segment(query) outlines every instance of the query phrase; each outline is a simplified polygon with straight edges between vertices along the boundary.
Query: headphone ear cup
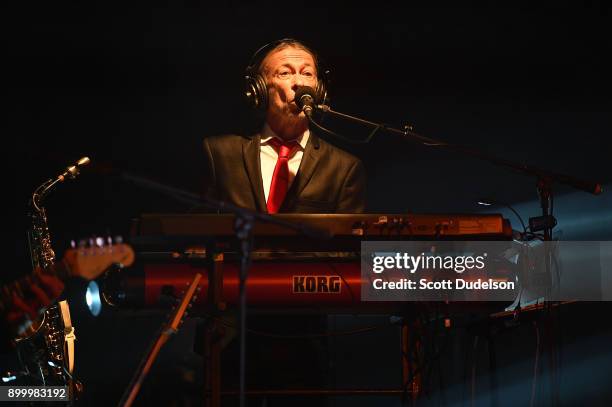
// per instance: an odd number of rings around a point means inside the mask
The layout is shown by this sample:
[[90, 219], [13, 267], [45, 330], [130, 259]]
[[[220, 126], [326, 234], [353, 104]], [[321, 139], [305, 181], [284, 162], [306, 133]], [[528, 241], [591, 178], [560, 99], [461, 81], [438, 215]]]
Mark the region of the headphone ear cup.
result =
[[245, 77], [245, 97], [249, 105], [254, 109], [260, 111], [264, 111], [267, 109], [268, 101], [268, 96], [267, 87], [264, 78], [260, 74], [250, 75], [247, 74]]

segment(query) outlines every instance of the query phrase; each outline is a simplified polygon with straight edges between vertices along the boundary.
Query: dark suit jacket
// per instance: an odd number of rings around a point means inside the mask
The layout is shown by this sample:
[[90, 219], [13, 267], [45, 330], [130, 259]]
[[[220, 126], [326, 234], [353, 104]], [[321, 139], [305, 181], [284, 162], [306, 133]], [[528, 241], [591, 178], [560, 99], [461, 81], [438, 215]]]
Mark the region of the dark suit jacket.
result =
[[[280, 211], [286, 213], [359, 213], [365, 210], [365, 171], [360, 160], [348, 153], [324, 141], [311, 132], [299, 169], [288, 191]], [[207, 161], [205, 179], [205, 193], [208, 197], [229, 202], [239, 206], [262, 212], [267, 212], [262, 180], [260, 160], [260, 135], [249, 137], [235, 135], [223, 135], [204, 138], [204, 153]]]

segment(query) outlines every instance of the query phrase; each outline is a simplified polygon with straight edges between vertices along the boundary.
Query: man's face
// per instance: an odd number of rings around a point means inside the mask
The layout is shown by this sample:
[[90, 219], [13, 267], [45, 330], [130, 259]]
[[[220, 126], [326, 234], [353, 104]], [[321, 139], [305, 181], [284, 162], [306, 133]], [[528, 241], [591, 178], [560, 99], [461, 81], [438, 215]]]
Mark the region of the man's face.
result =
[[290, 125], [305, 119], [304, 114], [294, 102], [295, 92], [298, 86], [309, 86], [315, 88], [317, 83], [317, 75], [315, 63], [312, 55], [305, 50], [293, 47], [287, 47], [270, 53], [262, 62], [264, 76], [268, 90], [268, 100], [267, 121], [281, 122], [285, 125]]

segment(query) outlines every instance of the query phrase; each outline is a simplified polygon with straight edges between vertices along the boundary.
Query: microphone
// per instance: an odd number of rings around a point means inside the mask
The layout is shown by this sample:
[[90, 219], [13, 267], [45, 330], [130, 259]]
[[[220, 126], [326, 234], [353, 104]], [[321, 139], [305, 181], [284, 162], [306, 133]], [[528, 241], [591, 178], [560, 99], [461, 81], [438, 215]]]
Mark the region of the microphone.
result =
[[49, 191], [58, 183], [64, 182], [67, 179], [74, 179], [80, 174], [80, 167], [88, 165], [91, 160], [87, 157], [83, 157], [73, 165], [66, 168], [66, 170], [57, 176], [46, 181], [35, 190], [32, 196], [32, 203], [37, 211], [41, 211], [40, 204]]
[[313, 109], [315, 105], [315, 96], [316, 92], [312, 87], [306, 86], [298, 86], [296, 91], [294, 100], [296, 104], [307, 116], [311, 116]]
[[63, 182], [67, 178], [74, 179], [80, 172], [80, 167], [90, 164], [90, 159], [87, 157], [83, 157], [75, 164], [77, 165], [68, 166], [64, 172], [57, 176], [57, 181]]

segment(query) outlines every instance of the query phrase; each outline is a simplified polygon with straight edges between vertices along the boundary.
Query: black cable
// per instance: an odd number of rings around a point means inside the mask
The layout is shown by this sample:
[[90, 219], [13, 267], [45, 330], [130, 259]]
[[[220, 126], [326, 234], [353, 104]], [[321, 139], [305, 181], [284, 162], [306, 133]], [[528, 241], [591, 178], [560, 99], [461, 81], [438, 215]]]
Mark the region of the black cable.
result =
[[[429, 390], [427, 386], [423, 385], [423, 383], [430, 383], [432, 374], [433, 363], [424, 363], [428, 360], [433, 360], [433, 356], [437, 354], [436, 349], [436, 342], [435, 331], [437, 324], [430, 324], [431, 317], [430, 316], [432, 312], [428, 303], [425, 303], [425, 309], [420, 314], [420, 326], [423, 327], [419, 335], [419, 339], [423, 349], [420, 362], [424, 367], [424, 376], [421, 382], [423, 391], [425, 394], [429, 394]], [[434, 320], [437, 320], [437, 315], [434, 314]]]
[[475, 335], [474, 337], [472, 358], [472, 364], [471, 387], [471, 406], [474, 407], [475, 397], [476, 374], [477, 354], [478, 340], [479, 336]]
[[522, 226], [523, 230], [523, 234], [524, 236], [528, 234], [528, 229], [523, 219], [517, 211], [509, 204], [505, 202], [498, 201], [495, 199], [483, 199], [477, 202], [479, 203], [479, 204], [487, 206], [494, 205], [504, 206], [511, 210], [520, 222]]
[[[406, 361], [409, 367], [408, 376], [402, 387], [402, 398], [406, 399], [409, 388], [412, 385], [418, 374], [420, 374], [424, 368], [423, 364], [420, 363], [418, 356], [418, 350], [416, 345], [419, 341], [419, 338], [415, 338], [417, 337], [416, 330], [410, 330], [414, 333], [410, 337], [412, 342], [409, 344], [409, 348], [412, 354], [406, 352], [402, 349], [401, 351], [402, 359]], [[434, 360], [433, 358], [429, 358], [430, 361]]]
[[[434, 324], [433, 334], [432, 335], [434, 339], [434, 350], [439, 353], [442, 353], [442, 349], [446, 349], [448, 336], [448, 330], [446, 327], [445, 322], [443, 322], [442, 328], [444, 335], [444, 340], [441, 345], [435, 346], [438, 342], [438, 331], [440, 328], [438, 324]], [[441, 363], [439, 358], [437, 359], [438, 379], [438, 383], [440, 391], [440, 396], [444, 401], [445, 405], [445, 390], [443, 372]], [[445, 321], [445, 318], [441, 318], [440, 305], [439, 303], [435, 303], [435, 313], [434, 319], [437, 321], [441, 320]]]
[[465, 338], [462, 342], [462, 349], [466, 347], [465, 351], [463, 367], [463, 379], [462, 394], [462, 401], [461, 406], [465, 406], [467, 386], [464, 384], [467, 383], [467, 378], [469, 362], [470, 353], [468, 350], [467, 340]]
[[544, 241], [545, 240], [543, 235], [536, 233], [531, 232], [527, 232], [526, 237], [527, 235], [528, 239], [527, 241], [536, 239], [542, 241]]
[[318, 124], [311, 116], [311, 115], [307, 114], [306, 117], [307, 117], [310, 124], [319, 130], [333, 137], [340, 139], [345, 139], [344, 137], [339, 135], [332, 131]]
[[533, 373], [533, 377], [531, 394], [530, 403], [530, 407], [533, 407], [535, 401], [535, 397], [537, 380], [538, 366], [539, 362], [540, 346], [540, 335], [538, 326], [536, 321], [533, 322], [536, 334], [536, 344], [535, 359]]
[[[442, 347], [439, 352], [444, 352], [448, 350], [452, 342], [451, 333], [451, 328], [449, 325], [448, 328], [444, 322], [444, 330], [443, 328], [444, 335]], [[440, 377], [440, 386], [442, 398], [442, 404], [446, 406], [446, 390], [445, 377], [442, 368], [441, 362], [439, 357], [438, 361], [438, 366]], [[450, 322], [450, 316], [448, 313], [448, 307], [447, 306], [445, 321], [447, 318]]]
[[306, 115], [309, 121], [309, 123], [319, 130], [327, 134], [332, 137], [349, 144], [353, 144], [355, 145], [362, 144], [366, 144], [370, 142], [376, 133], [380, 130], [385, 128], [385, 126], [381, 124], [377, 125], [369, 135], [365, 139], [361, 140], [355, 140], [347, 138], [336, 133], [324, 127], [316, 122], [310, 115]]
[[553, 194], [551, 193], [549, 196], [549, 201], [550, 205], [549, 214], [551, 217], [553, 216], [554, 202]]
[[[443, 347], [433, 348], [428, 350], [426, 345], [433, 342], [425, 339], [416, 329], [413, 329], [411, 339], [410, 348], [413, 354], [406, 354], [403, 350], [401, 351], [402, 359], [408, 362], [409, 366], [416, 368], [409, 370], [407, 380], [403, 383], [402, 390], [402, 397], [405, 398], [411, 385], [419, 374], [425, 373], [429, 378], [432, 371], [434, 362], [440, 366], [440, 361], [441, 357], [447, 350], [450, 343], [448, 339], [449, 332], [446, 330], [444, 345]], [[428, 309], [420, 313], [420, 322], [423, 333], [426, 326], [427, 327], [432, 325], [423, 321], [426, 316]], [[428, 354], [421, 358], [417, 351], [416, 343], [420, 343], [425, 346], [423, 352]], [[421, 380], [421, 387], [425, 393], [426, 389], [425, 383], [428, 383], [428, 380]], [[437, 329], [434, 323], [433, 329]], [[427, 336], [431, 337], [431, 333]]]
[[493, 339], [493, 336], [490, 331], [487, 338], [487, 346], [489, 359], [490, 381], [491, 403], [491, 407], [498, 407], [497, 379], [497, 362], [495, 350], [495, 343]]
[[[562, 309], [560, 300], [557, 304], [557, 323], [558, 321], [557, 329], [557, 333], [556, 337], [558, 341], [557, 353], [558, 359], [558, 369], [560, 373], [562, 370], [562, 359], [563, 351], [562, 353], [563, 341], [562, 320], [561, 315]], [[557, 395], [559, 395], [560, 387], [560, 376], [557, 381]]]

